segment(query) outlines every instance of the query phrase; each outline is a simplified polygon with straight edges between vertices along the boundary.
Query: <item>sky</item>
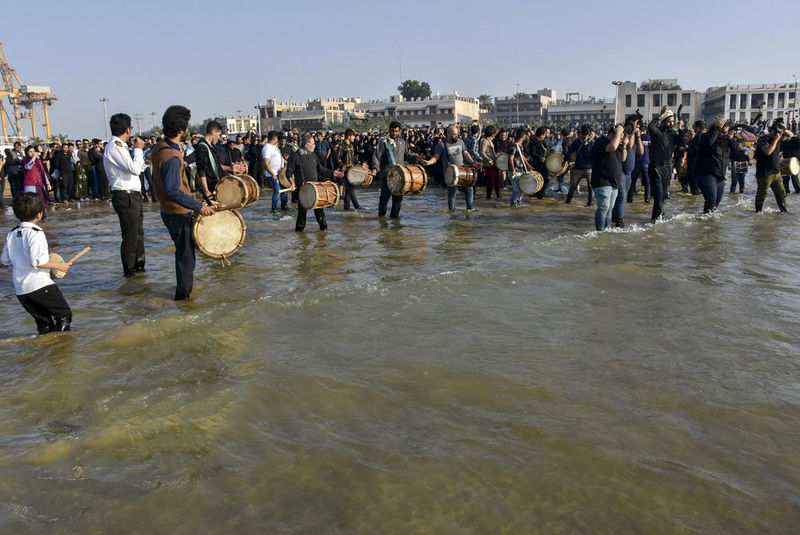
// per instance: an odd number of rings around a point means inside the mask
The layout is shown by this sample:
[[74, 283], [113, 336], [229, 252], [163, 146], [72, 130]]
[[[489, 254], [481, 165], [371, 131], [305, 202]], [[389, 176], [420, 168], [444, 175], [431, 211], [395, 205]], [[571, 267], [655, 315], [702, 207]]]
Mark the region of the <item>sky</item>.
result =
[[[361, 2], [205, 0], [174, 2], [142, 0], [130, 3], [117, 0], [74, 2], [41, 0], [18, 7], [39, 12], [35, 17], [2, 17], [0, 37], [8, 59], [24, 84], [49, 86], [58, 98], [50, 114], [52, 133], [72, 137], [105, 137], [102, 97], [107, 98], [108, 113], [143, 114], [142, 131], [158, 123], [167, 106], [178, 103], [191, 108], [193, 124], [215, 115], [255, 114], [256, 103], [270, 99], [305, 102], [308, 98], [360, 96], [364, 99], [383, 99], [394, 93], [402, 79], [429, 81], [433, 92], [500, 96], [552, 87], [561, 98], [568, 92], [583, 92], [584, 96], [614, 97], [613, 80], [641, 81], [650, 78], [677, 78], [683, 88], [703, 91], [709, 86], [737, 83], [794, 82], [793, 73], [800, 77], [800, 32], [797, 27], [798, 3], [782, 0], [759, 4], [738, 0], [712, 0], [659, 2], [563, 0], [554, 2], [493, 0]], [[30, 135], [30, 124], [23, 122], [23, 134]]]

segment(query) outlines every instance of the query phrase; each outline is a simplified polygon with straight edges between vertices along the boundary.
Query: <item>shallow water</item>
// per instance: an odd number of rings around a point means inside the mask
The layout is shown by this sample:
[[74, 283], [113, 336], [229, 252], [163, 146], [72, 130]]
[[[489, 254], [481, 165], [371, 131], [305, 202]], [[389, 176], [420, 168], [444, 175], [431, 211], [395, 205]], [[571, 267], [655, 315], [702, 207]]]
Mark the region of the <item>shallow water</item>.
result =
[[[800, 358], [798, 274], [799, 216], [778, 214], [771, 196], [764, 214], [753, 214], [753, 179], [746, 195], [727, 195], [718, 214], [700, 217], [702, 198], [673, 193], [664, 223], [647, 224], [651, 207], [639, 196], [628, 207], [625, 229], [593, 233], [593, 210], [580, 195], [570, 207], [552, 199], [515, 210], [477, 196], [477, 213], [447, 212], [442, 189], [406, 198], [399, 222], [375, 217], [377, 190], [359, 192], [368, 213], [328, 211], [329, 231], [319, 232], [311, 216], [305, 235], [293, 232], [294, 218], [273, 219], [267, 198], [244, 210], [248, 238], [230, 267], [199, 255], [193, 302], [174, 304], [173, 248], [155, 205], [145, 207], [147, 274], [127, 281], [120, 275], [118, 222], [109, 204], [54, 211], [45, 227], [52, 250], [68, 257], [87, 245], [94, 247], [59, 284], [75, 313], [72, 333], [33, 337], [34, 325], [15, 299], [8, 269], [0, 269], [0, 533], [33, 533], [796, 533], [800, 525], [800, 431]], [[10, 229], [16, 222], [7, 214], [1, 223]]]

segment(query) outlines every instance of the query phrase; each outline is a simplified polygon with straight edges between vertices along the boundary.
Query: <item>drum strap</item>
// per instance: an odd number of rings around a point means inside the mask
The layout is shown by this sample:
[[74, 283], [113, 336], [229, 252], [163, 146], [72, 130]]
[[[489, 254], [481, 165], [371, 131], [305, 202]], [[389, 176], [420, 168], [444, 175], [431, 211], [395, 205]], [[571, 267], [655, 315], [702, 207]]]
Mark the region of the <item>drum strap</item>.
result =
[[204, 146], [208, 153], [216, 175], [216, 178], [219, 179], [221, 178], [217, 164], [211, 148], [207, 143], [203, 142], [198, 144]]
[[518, 143], [514, 143], [515, 147], [521, 158], [523, 165], [524, 172], [527, 173], [528, 171], [527, 164], [520, 145]]
[[397, 165], [396, 159], [390, 142], [388, 138], [385, 141], [386, 148], [389, 154], [392, 164], [393, 165]]

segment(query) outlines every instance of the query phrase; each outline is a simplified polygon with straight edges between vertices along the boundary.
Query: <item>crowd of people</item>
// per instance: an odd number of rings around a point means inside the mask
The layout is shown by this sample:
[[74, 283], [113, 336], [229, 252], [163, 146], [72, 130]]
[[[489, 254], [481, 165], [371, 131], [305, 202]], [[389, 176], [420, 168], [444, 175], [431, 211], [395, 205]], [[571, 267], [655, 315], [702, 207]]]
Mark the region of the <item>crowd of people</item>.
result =
[[[389, 186], [390, 171], [406, 164], [423, 166], [432, 184], [448, 188], [447, 208], [455, 211], [457, 193], [464, 194], [467, 212], [474, 210], [474, 194], [484, 187], [486, 199], [501, 198], [510, 187], [508, 207], [514, 209], [524, 202], [520, 182], [527, 174], [536, 173], [541, 185], [534, 195], [537, 200], [549, 196], [570, 204], [585, 180], [588, 206], [596, 202], [595, 229], [624, 226], [625, 205], [634, 201], [638, 181], [642, 184], [645, 204], [652, 202], [652, 221], [662, 218], [673, 178], [685, 194], [703, 194], [705, 214], [716, 209], [722, 201], [727, 173], [731, 173], [730, 193], [743, 190], [752, 144], [757, 185], [755, 210], [762, 211], [768, 188], [773, 190], [779, 211], [785, 212], [789, 180], [800, 193], [799, 177], [786, 172], [785, 158], [800, 158], [800, 141], [779, 119], [768, 125], [735, 125], [722, 119], [708, 126], [698, 120], [689, 128], [666, 106], [648, 123], [637, 112], [618, 124], [572, 125], [558, 129], [542, 126], [508, 130], [474, 123], [462, 130], [459, 126], [407, 128], [393, 121], [386, 132], [269, 132], [265, 135], [246, 134], [228, 138], [219, 123], [210, 120], [202, 133], [189, 134], [190, 111], [182, 106], [170, 106], [162, 118], [163, 136], [146, 139], [132, 135], [130, 115], [116, 114], [110, 118], [111, 140], [78, 140], [23, 148], [19, 141], [0, 158], [2, 186], [8, 183], [14, 198], [13, 209], [20, 223], [7, 237], [1, 262], [12, 265], [15, 290], [24, 308], [35, 318], [40, 333], [70, 329], [71, 311], [45, 270], [52, 267], [67, 272], [71, 263], [50, 261], [39, 221], [47, 221], [47, 205], [87, 199], [110, 200], [120, 222], [122, 274], [128, 278], [146, 271], [142, 202], [159, 201], [162, 221], [175, 245], [176, 301], [190, 298], [196, 257], [191, 227], [195, 216], [212, 216], [220, 207], [215, 197], [215, 187], [228, 174], [250, 174], [261, 188], [272, 189], [271, 208], [276, 216], [291, 209], [304, 182], [335, 181], [346, 210], [363, 210], [348, 174], [354, 169], [379, 181], [378, 217], [399, 218], [404, 194]], [[477, 179], [463, 185], [445, 179], [454, 167]], [[305, 230], [307, 208], [298, 202], [295, 231]], [[552, 176], [547, 161], [552, 154], [560, 154], [565, 165]], [[328, 228], [323, 208], [314, 205], [314, 214], [321, 230]]]

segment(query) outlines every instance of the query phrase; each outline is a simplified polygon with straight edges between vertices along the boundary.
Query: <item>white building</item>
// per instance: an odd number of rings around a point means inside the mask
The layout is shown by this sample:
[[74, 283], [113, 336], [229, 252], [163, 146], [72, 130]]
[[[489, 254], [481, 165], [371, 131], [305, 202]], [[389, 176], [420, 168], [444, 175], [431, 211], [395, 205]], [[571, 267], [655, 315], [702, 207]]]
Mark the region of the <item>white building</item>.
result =
[[788, 123], [794, 118], [798, 118], [798, 108], [796, 99], [797, 89], [796, 84], [784, 83], [773, 83], [769, 84], [731, 85], [710, 87], [705, 94], [704, 118], [707, 123], [724, 117], [738, 123], [748, 123], [761, 112], [762, 119], [770, 123], [776, 118], [781, 117]]
[[676, 79], [653, 79], [643, 82], [641, 86], [629, 81], [615, 83], [617, 90], [614, 118], [615, 122], [622, 122], [626, 116], [634, 113], [638, 109], [646, 123], [658, 115], [661, 108], [666, 104], [673, 112], [677, 113], [677, 108], [682, 105], [681, 117], [679, 119], [689, 123], [702, 116], [705, 94], [694, 90], [683, 90]]
[[556, 91], [545, 88], [533, 93], [518, 93], [514, 96], [502, 97], [496, 97], [494, 104], [494, 118], [500, 124], [505, 125], [541, 123], [546, 119], [548, 107], [558, 101]]
[[[563, 122], [574, 123], [583, 123], [591, 121], [605, 121], [613, 118], [615, 111], [615, 99], [599, 99], [594, 97], [584, 100], [582, 94], [578, 93], [567, 93], [568, 99], [559, 101], [554, 104], [550, 104], [547, 109], [548, 123], [559, 123]], [[574, 95], [578, 95], [577, 99], [569, 98]]]
[[223, 128], [223, 133], [227, 134], [253, 133], [257, 133], [258, 129], [258, 121], [257, 116], [253, 115], [251, 116], [225, 117], [218, 117], [214, 119], [221, 124]]
[[393, 95], [387, 100], [375, 100], [356, 105], [355, 112], [367, 118], [390, 117], [404, 125], [415, 127], [446, 125], [468, 122], [479, 119], [479, 101], [475, 98], [462, 97], [455, 93], [450, 95], [436, 95], [424, 99], [420, 98], [406, 99], [399, 95]]

